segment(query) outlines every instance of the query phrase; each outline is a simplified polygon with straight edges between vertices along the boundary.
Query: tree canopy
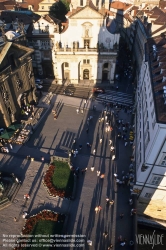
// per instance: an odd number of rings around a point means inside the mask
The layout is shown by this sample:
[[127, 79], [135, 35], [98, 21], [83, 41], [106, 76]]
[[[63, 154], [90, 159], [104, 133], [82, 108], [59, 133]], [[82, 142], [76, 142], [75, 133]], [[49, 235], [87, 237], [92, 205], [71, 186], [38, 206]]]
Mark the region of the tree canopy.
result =
[[58, 19], [62, 21], [66, 20], [65, 19], [65, 16], [68, 12], [70, 10], [69, 6], [69, 2], [66, 0], [60, 0], [56, 2], [50, 7], [49, 14]]

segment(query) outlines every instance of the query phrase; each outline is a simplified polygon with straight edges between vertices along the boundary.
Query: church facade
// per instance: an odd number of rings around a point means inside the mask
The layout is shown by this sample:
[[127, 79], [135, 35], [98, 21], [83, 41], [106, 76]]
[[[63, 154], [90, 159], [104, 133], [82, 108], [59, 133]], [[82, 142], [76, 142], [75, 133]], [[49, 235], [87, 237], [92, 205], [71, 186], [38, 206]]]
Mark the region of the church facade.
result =
[[[120, 36], [116, 29], [112, 32], [108, 29], [107, 24], [108, 17], [113, 19], [114, 17], [108, 9], [109, 7], [109, 2], [105, 1], [105, 7], [100, 3], [95, 4], [91, 1], [78, 1], [75, 0], [71, 2], [70, 11], [67, 15], [67, 23], [61, 28], [59, 33], [52, 32], [54, 23], [48, 25], [48, 31], [50, 34], [50, 45], [52, 49], [52, 64], [54, 77], [58, 84], [62, 84], [66, 81], [73, 84], [89, 83], [93, 84], [105, 82], [113, 82], [114, 78], [116, 61]], [[37, 27], [40, 25], [39, 22], [34, 24], [35, 32], [37, 36]], [[40, 67], [40, 75], [42, 76], [43, 73]], [[107, 9], [105, 8], [108, 5]]]

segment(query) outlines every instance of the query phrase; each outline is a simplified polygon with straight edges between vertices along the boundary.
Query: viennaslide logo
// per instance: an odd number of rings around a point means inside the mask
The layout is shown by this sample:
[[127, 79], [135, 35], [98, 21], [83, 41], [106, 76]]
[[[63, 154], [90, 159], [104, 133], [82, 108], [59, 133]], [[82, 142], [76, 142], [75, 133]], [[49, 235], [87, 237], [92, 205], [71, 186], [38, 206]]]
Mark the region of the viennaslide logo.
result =
[[163, 245], [163, 242], [164, 234], [156, 234], [155, 231], [155, 229], [152, 234], [139, 234], [135, 235], [136, 239], [136, 243], [139, 245], [152, 245], [152, 249], [155, 249], [153, 248], [157, 245]]

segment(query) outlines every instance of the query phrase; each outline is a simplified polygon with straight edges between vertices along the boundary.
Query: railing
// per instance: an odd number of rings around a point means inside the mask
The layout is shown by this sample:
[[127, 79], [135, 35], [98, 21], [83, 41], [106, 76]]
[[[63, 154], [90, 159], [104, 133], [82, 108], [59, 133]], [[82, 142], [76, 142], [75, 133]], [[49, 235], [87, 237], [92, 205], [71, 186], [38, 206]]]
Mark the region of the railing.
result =
[[101, 52], [99, 53], [106, 52], [112, 52], [117, 50], [115, 49], [99, 48], [100, 49], [96, 48], [76, 48], [78, 49], [72, 48], [63, 48], [65, 47], [57, 49], [56, 50], [55, 52], [75, 52], [73, 53], [78, 52]]
[[9, 73], [10, 75], [12, 71], [11, 66], [8, 66], [7, 68], [3, 70], [0, 74], [0, 79], [6, 78], [6, 77]]

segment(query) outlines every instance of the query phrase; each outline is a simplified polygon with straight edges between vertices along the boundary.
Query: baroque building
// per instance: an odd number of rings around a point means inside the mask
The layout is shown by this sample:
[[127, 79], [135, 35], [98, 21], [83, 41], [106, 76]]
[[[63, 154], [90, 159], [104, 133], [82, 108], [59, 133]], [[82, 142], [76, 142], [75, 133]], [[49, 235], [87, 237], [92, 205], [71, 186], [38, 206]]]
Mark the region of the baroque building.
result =
[[[22, 106], [28, 103], [36, 102], [35, 90], [36, 90], [34, 78], [33, 73], [32, 60], [31, 55], [33, 52], [33, 50], [27, 47], [20, 44], [24, 42], [25, 38], [24, 34], [13, 32], [15, 31], [9, 31], [5, 34], [3, 33], [3, 41], [0, 45], [0, 127], [8, 127], [12, 123], [20, 119], [21, 110]], [[1, 29], [3, 32], [3, 27], [1, 25]]]
[[[109, 6], [109, 1], [104, 2], [107, 9], [100, 2], [95, 6], [92, 1], [72, 1], [70, 8], [70, 10], [67, 15], [67, 19], [66, 23], [60, 23], [49, 15], [44, 15], [41, 19], [34, 23], [34, 27], [32, 33], [32, 37], [36, 37], [36, 45], [38, 46], [38, 50], [34, 52], [38, 54], [38, 61], [36, 64], [39, 76], [45, 76], [44, 68], [41, 64], [43, 56], [43, 51], [40, 49], [45, 50], [48, 46], [52, 52], [52, 54], [46, 58], [51, 57], [53, 74], [58, 84], [62, 84], [66, 80], [73, 84], [76, 84], [84, 82], [93, 84], [100, 83], [104, 81], [113, 82], [114, 78], [115, 68], [119, 42], [120, 37], [118, 27], [111, 28], [107, 22], [114, 19], [113, 13], [108, 10]], [[45, 36], [47, 28], [47, 42]], [[42, 27], [44, 27], [44, 31], [42, 32]]]

